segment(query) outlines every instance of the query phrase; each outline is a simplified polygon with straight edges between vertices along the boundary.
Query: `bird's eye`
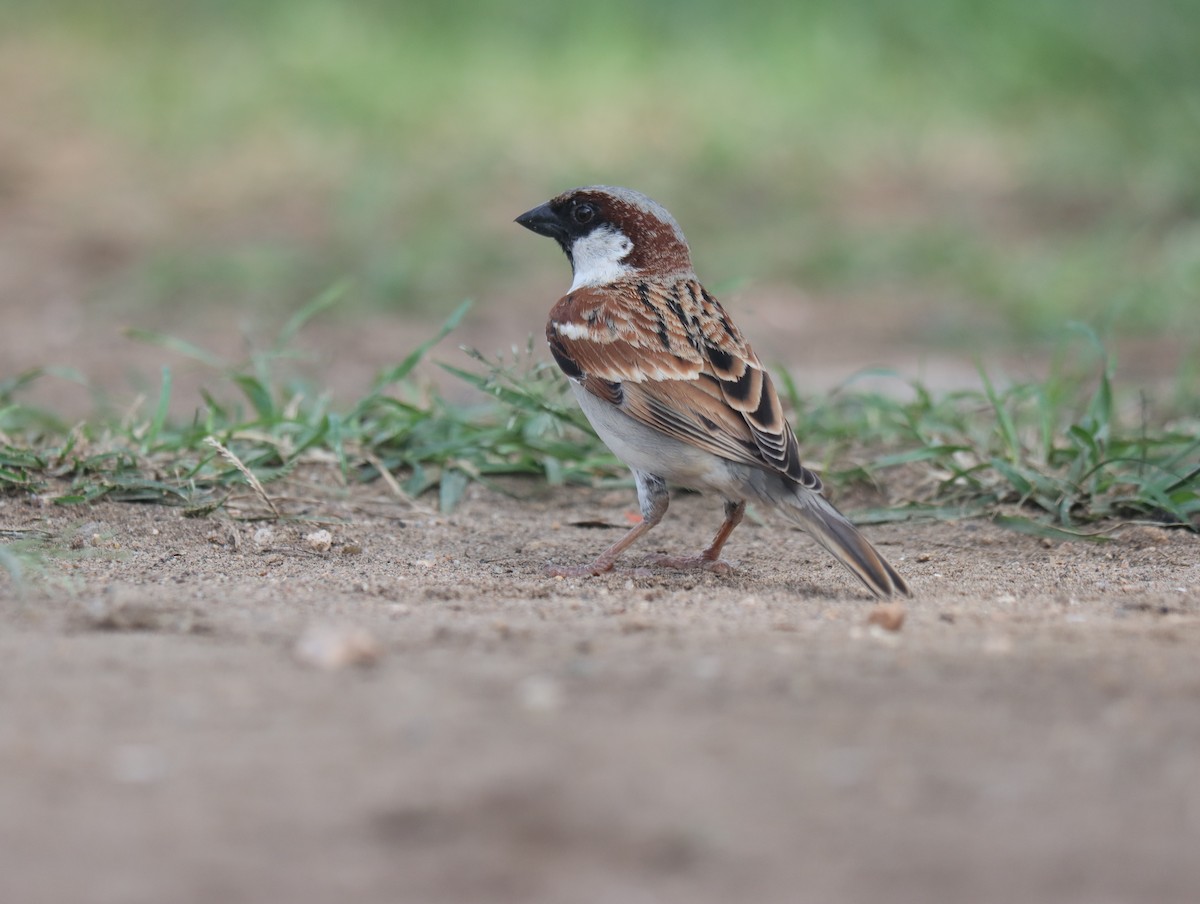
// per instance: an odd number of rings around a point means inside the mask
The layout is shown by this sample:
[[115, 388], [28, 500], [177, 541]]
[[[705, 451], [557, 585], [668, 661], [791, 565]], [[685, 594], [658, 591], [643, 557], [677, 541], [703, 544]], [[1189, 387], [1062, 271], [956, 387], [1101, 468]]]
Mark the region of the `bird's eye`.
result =
[[581, 225], [585, 225], [594, 219], [596, 212], [594, 206], [588, 203], [583, 203], [574, 207], [572, 214], [574, 221]]

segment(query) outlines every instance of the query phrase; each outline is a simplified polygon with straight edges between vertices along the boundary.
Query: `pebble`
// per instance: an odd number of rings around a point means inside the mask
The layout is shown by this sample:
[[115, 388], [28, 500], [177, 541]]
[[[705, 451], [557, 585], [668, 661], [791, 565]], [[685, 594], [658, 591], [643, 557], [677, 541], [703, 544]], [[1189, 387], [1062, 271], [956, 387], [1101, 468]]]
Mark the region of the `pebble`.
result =
[[364, 629], [355, 627], [324, 625], [313, 625], [306, 629], [297, 641], [293, 650], [296, 659], [304, 664], [330, 671], [340, 670], [349, 666], [365, 667], [377, 664], [382, 652], [378, 642]]
[[332, 546], [332, 535], [328, 530], [322, 529], [306, 534], [304, 541], [307, 547], [314, 552], [323, 553], [328, 552]]
[[896, 602], [877, 604], [869, 613], [867, 619], [868, 625], [877, 626], [887, 631], [896, 632], [902, 628], [906, 617], [906, 608], [902, 603]]

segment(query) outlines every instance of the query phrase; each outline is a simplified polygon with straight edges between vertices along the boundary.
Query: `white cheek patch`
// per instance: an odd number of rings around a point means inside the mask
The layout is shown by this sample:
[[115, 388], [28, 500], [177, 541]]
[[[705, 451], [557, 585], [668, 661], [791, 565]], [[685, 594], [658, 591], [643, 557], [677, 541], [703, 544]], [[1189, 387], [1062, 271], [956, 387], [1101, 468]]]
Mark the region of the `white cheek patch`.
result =
[[574, 277], [570, 290], [608, 284], [631, 272], [633, 268], [621, 262], [633, 249], [633, 242], [619, 230], [606, 226], [594, 230], [587, 235], [576, 239], [571, 249]]

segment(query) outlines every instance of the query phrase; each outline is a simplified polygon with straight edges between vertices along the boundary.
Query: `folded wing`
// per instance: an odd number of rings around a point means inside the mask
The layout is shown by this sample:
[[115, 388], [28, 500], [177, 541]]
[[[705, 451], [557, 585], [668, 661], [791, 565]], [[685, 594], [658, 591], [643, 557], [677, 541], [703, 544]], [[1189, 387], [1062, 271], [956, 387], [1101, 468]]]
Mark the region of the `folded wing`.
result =
[[693, 279], [664, 286], [645, 280], [597, 289], [581, 289], [562, 298], [551, 312], [546, 334], [552, 352], [561, 369], [595, 395], [615, 405], [640, 422], [726, 459], [777, 471], [801, 486], [820, 491], [820, 479], [801, 464], [794, 434], [784, 418], [778, 394], [754, 352], [717, 301]]

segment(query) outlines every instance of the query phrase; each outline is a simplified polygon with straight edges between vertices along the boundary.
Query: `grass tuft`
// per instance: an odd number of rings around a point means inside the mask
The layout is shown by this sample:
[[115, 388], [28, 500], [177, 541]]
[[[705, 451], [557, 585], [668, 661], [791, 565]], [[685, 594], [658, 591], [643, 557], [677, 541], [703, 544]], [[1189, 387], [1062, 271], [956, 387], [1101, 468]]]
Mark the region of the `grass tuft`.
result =
[[[0, 491], [43, 495], [63, 506], [104, 500], [182, 505], [199, 517], [224, 508], [239, 517], [277, 518], [288, 514], [264, 488], [309, 465], [333, 466], [342, 481], [384, 480], [398, 498], [408, 501], [435, 490], [441, 511], [454, 509], [472, 482], [488, 483], [501, 474], [539, 477], [552, 484], [587, 483], [624, 473], [618, 462], [595, 438], [554, 366], [534, 360], [532, 344], [503, 361], [466, 348], [476, 367], [440, 366], [481, 393], [478, 404], [454, 403], [413, 375], [435, 344], [452, 332], [470, 307], [461, 304], [438, 331], [395, 366], [380, 373], [365, 396], [344, 410], [335, 410], [327, 396], [292, 387], [281, 377], [281, 363], [290, 358], [289, 345], [309, 318], [336, 301], [338, 291], [323, 295], [287, 323], [276, 342], [235, 366], [172, 338], [139, 332], [139, 338], [183, 351], [215, 368], [226, 392], [234, 388], [244, 401], [232, 405], [205, 391], [203, 405], [188, 423], [170, 421], [171, 372], [165, 367], [153, 412], [64, 428], [51, 414], [24, 406], [16, 398], [40, 376], [32, 371], [0, 385]], [[1114, 366], [1094, 334], [1083, 331], [1094, 365], [1067, 367], [1076, 357], [1064, 352], [1044, 382], [1005, 382], [980, 369], [981, 388], [936, 394], [918, 382], [909, 383], [907, 397], [854, 390], [852, 381], [827, 396], [804, 397], [785, 373], [781, 378], [809, 462], [820, 463], [832, 488], [860, 483], [886, 489], [887, 504], [856, 514], [865, 523], [924, 518], [989, 517], [1010, 529], [1058, 538], [1091, 535], [1094, 527], [1132, 518], [1194, 529], [1200, 528], [1200, 425], [1194, 416], [1153, 417], [1144, 398], [1126, 398], [1114, 385]]]

